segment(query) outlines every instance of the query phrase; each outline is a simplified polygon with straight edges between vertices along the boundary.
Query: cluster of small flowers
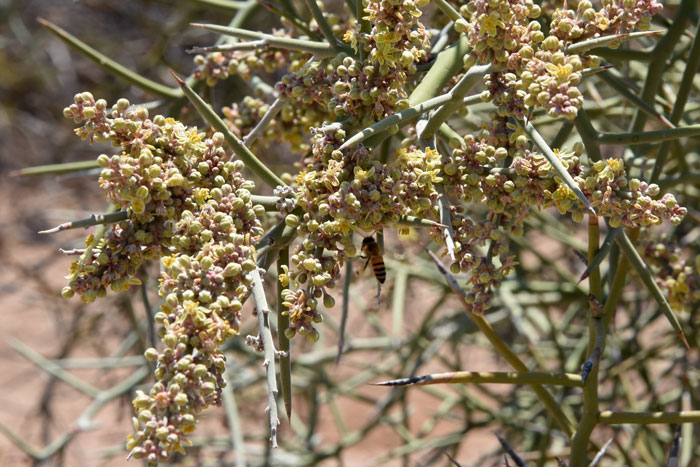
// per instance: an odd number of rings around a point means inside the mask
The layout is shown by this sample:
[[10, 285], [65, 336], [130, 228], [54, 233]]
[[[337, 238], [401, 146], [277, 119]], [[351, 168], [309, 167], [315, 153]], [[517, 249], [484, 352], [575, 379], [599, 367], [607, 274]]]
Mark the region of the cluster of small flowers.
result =
[[145, 458], [151, 465], [167, 459], [175, 452], [182, 452], [182, 446], [187, 443], [186, 435], [193, 431], [201, 411], [213, 404], [220, 405], [221, 390], [226, 384], [223, 378], [225, 358], [219, 349], [228, 338], [238, 333], [242, 303], [249, 290], [250, 281], [246, 274], [256, 268], [253, 246], [263, 234], [257, 216], [262, 215], [262, 206], [252, 206], [249, 190], [253, 186], [237, 172], [222, 185], [199, 197], [202, 204], [196, 213], [185, 211], [176, 226], [172, 249], [176, 254], [162, 258], [163, 270], [159, 293], [166, 301], [155, 318], [163, 327], [158, 331], [166, 347], [161, 353], [153, 348], [146, 350], [146, 358], [158, 363], [155, 374], [157, 381], [148, 394], [139, 393], [133, 403], [138, 416], [134, 420], [134, 433], [127, 438], [127, 447], [134, 458]]
[[[507, 132], [509, 144], [505, 145], [496, 141], [501, 138], [494, 133], [493, 128], [483, 130], [476, 135], [468, 135], [463, 142], [452, 141], [452, 154], [445, 159], [441, 175], [445, 183], [460, 200], [467, 202], [473, 201], [485, 204], [492, 214], [499, 214], [501, 225], [519, 236], [523, 231], [523, 222], [532, 207], [542, 209], [555, 205], [561, 214], [571, 213], [574, 220], [581, 221], [584, 215], [584, 207], [570, 188], [560, 180], [555, 170], [541, 153], [529, 150], [527, 137], [510, 123], [502, 130]], [[660, 192], [658, 186], [635, 179], [628, 180], [623, 162], [617, 158], [597, 162], [590, 167], [582, 165], [580, 158], [583, 148], [580, 143], [575, 145], [573, 152], [555, 150], [556, 155], [582, 191], [601, 215], [609, 217], [611, 226], [641, 227], [659, 224], [665, 219], [677, 225], [687, 213], [687, 209], [679, 206], [673, 194], [666, 194], [659, 200], [652, 199]], [[503, 161], [511, 159], [510, 165], [503, 170]]]
[[698, 310], [700, 306], [700, 255], [692, 256], [687, 258], [678, 244], [666, 238], [662, 238], [658, 241], [650, 240], [642, 243], [641, 250], [646, 261], [652, 271], [656, 281], [660, 288], [666, 292], [670, 304], [676, 311], [691, 311]]
[[[194, 60], [195, 68], [193, 72], [194, 79], [206, 81], [207, 85], [213, 86], [220, 80], [225, 80], [234, 75], [240, 76], [247, 81], [253, 74], [262, 71], [272, 72], [286, 67], [292, 61], [301, 58], [299, 53], [291, 53], [287, 50], [265, 47], [260, 49], [250, 50], [240, 50], [211, 52], [204, 55], [195, 55]], [[274, 30], [271, 34], [281, 37], [292, 37], [290, 33], [285, 30]]]
[[486, 90], [481, 94], [484, 100], [493, 101], [501, 115], [509, 115], [521, 118], [536, 108], [545, 109], [550, 116], [562, 116], [573, 120], [583, 103], [583, 98], [576, 86], [580, 83], [583, 66], [597, 66], [598, 58], [591, 56], [583, 58], [575, 54], [565, 54], [566, 41], [551, 34], [547, 37], [542, 33], [540, 23], [532, 20], [541, 14], [541, 9], [530, 0], [503, 2], [492, 0], [475, 0], [460, 9], [469, 20], [456, 21], [457, 30], [467, 33], [472, 49], [464, 58], [466, 69], [477, 63], [490, 63], [501, 66], [503, 70], [488, 76], [486, 80]]
[[420, 9], [428, 5], [429, 0], [387, 0], [373, 1], [366, 1], [364, 12], [368, 14], [362, 19], [372, 24], [372, 29], [368, 34], [358, 30], [348, 30], [345, 36], [346, 41], [350, 43], [355, 50], [361, 49], [368, 54], [369, 64], [379, 65], [379, 75], [389, 75], [395, 67], [404, 70], [409, 74], [415, 73], [415, 64], [425, 60], [429, 45], [429, 36], [424, 27], [417, 19], [423, 14]]
[[687, 208], [679, 206], [673, 194], [667, 193], [657, 200], [652, 199], [659, 194], [660, 188], [655, 184], [650, 184], [635, 178], [628, 180], [622, 159], [611, 159], [604, 161], [599, 161], [595, 163], [576, 180], [584, 193], [601, 215], [609, 217], [609, 224], [613, 227], [623, 226], [628, 227], [643, 227], [661, 224], [663, 220], [667, 220], [675, 225], [679, 224], [687, 213]]
[[[469, 311], [476, 313], [484, 313], [490, 307], [496, 291], [505, 277], [511, 272], [515, 265], [514, 256], [509, 254], [507, 238], [500, 230], [501, 226], [499, 216], [492, 213], [488, 215], [485, 222], [475, 223], [459, 212], [457, 207], [451, 207], [452, 228], [454, 232], [455, 260], [450, 267], [453, 274], [470, 273], [466, 283], [471, 286], [466, 291], [466, 301], [469, 306]], [[444, 238], [441, 231], [435, 229], [431, 229], [432, 238], [439, 244], [444, 244]]]
[[662, 10], [663, 4], [652, 0], [627, 0], [621, 1], [603, 0], [601, 9], [596, 11], [590, 1], [583, 0], [578, 3], [575, 11], [567, 8], [561, 9], [557, 8], [552, 14], [552, 20], [550, 30], [550, 34], [562, 40], [574, 42], [600, 36], [631, 32], [635, 29], [643, 31], [649, 29], [651, 17]]
[[297, 72], [286, 75], [276, 87], [280, 94], [307, 107], [311, 102], [327, 109], [330, 115], [326, 120], [331, 121], [337, 117], [350, 117], [351, 123], [370, 124], [408, 106], [407, 95], [408, 79], [416, 72], [416, 64], [426, 60], [429, 47], [429, 34], [418, 20], [421, 12], [413, 1], [406, 2], [384, 0], [377, 2], [369, 1], [364, 11], [369, 14], [365, 18], [372, 26], [370, 33], [362, 33], [359, 22], [345, 32], [345, 39], [356, 51], [361, 49], [368, 56], [362, 60], [341, 53], [330, 60], [309, 62]]
[[[291, 336], [299, 329], [313, 337], [313, 323], [321, 319], [316, 310], [317, 299], [323, 297], [326, 304], [334, 302], [327, 291], [339, 279], [340, 267], [346, 258], [355, 256], [356, 252], [350, 233], [358, 229], [367, 232], [380, 231], [399, 222], [401, 215], [437, 216], [439, 194], [435, 185], [440, 183], [441, 157], [435, 150], [422, 151], [412, 148], [399, 150], [392, 164], [384, 164], [372, 157], [364, 146], [360, 145], [343, 153], [339, 149], [345, 138], [345, 131], [335, 124], [315, 130], [312, 142], [312, 158], [297, 178], [297, 199], [305, 214], [299, 216], [291, 215], [286, 218], [289, 226], [297, 228], [301, 237], [306, 237], [291, 256], [292, 267], [285, 275], [285, 280], [292, 286], [286, 293], [285, 302], [289, 308]], [[300, 284], [309, 284], [305, 290], [300, 289]]]
[[532, 0], [520, 0], [503, 2], [498, 0], [473, 0], [460, 8], [460, 12], [466, 20], [462, 19], [455, 22], [455, 29], [459, 32], [465, 33], [472, 49], [471, 53], [465, 57], [465, 67], [469, 68], [477, 62], [482, 63], [491, 63], [497, 65], [506, 65], [511, 55], [524, 46], [529, 45], [534, 48], [545, 39], [538, 22], [533, 20], [539, 17], [541, 13], [540, 7], [534, 4]]
[[176, 120], [159, 116], [150, 119], [145, 108], [131, 109], [127, 99], [120, 99], [108, 115], [105, 100], [96, 101], [90, 93], [76, 95], [74, 104], [64, 110], [65, 116], [83, 125], [75, 131], [80, 137], [94, 141], [110, 141], [113, 145], [121, 147], [121, 152], [110, 157], [103, 154], [97, 159], [101, 167], [100, 184], [110, 201], [130, 215], [128, 220], [111, 226], [105, 236], [94, 245], [93, 239], [89, 237], [86, 252], [71, 266], [70, 283], [63, 291], [65, 297], [77, 293], [87, 302], [106, 294], [107, 287], [117, 290], [128, 288], [129, 283], [139, 283], [132, 275], [145, 256], [156, 256], [171, 245], [174, 224], [185, 209], [197, 209], [196, 193], [203, 197], [212, 188], [223, 185], [226, 179], [236, 172], [235, 163], [226, 161], [230, 156], [223, 148], [223, 135], [217, 133], [211, 138], [206, 138], [194, 128], [188, 128]]
[[155, 320], [163, 326], [159, 331], [165, 350], [148, 349], [146, 359], [158, 362], [155, 374], [158, 381], [148, 394], [141, 392], [133, 402], [138, 415], [134, 420], [134, 434], [130, 435], [127, 444], [132, 456], [153, 464], [183, 450], [186, 435], [193, 430], [199, 413], [208, 406], [219, 401], [225, 360], [219, 349], [223, 342], [238, 331], [242, 302], [250, 287], [247, 273], [255, 268], [254, 245], [264, 233], [258, 218], [265, 212], [262, 206], [252, 204], [250, 192], [255, 185], [242, 176], [243, 162], [230, 160], [232, 155], [223, 149], [224, 137], [218, 132], [207, 138], [195, 128], [188, 128], [176, 120], [157, 116], [150, 120], [145, 109], [131, 109], [128, 101], [121, 99], [108, 115], [106, 102], [83, 92], [64, 113], [82, 125], [76, 132], [85, 139], [111, 142], [122, 151], [111, 157], [102, 154], [97, 160], [103, 168], [99, 181], [110, 201], [130, 214], [127, 220], [111, 226], [103, 238], [98, 241], [88, 238], [88, 249], [71, 268], [70, 283], [64, 290], [65, 297], [78, 292], [86, 302], [106, 294], [106, 286], [121, 290], [139, 281], [133, 277], [144, 259], [162, 257], [163, 271], [159, 291], [165, 302]]
[[[320, 125], [323, 121], [330, 118], [329, 113], [314, 105], [300, 105], [294, 100], [285, 100], [277, 117], [273, 118], [266, 127], [261, 137], [256, 140], [257, 147], [267, 147], [271, 141], [285, 141], [290, 144], [291, 150], [298, 153], [308, 152], [309, 148], [308, 136], [312, 127]], [[263, 99], [247, 96], [239, 103], [235, 103], [230, 107], [223, 107], [224, 120], [231, 131], [241, 138], [248, 134], [259, 122], [268, 110], [270, 106]]]

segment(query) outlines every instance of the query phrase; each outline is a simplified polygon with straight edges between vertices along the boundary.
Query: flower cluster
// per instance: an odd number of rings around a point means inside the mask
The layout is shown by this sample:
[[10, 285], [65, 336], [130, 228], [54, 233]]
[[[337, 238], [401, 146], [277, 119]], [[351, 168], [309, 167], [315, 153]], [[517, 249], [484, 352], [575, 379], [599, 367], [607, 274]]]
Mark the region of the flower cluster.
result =
[[646, 262], [650, 267], [660, 288], [666, 292], [670, 304], [676, 311], [690, 311], [697, 310], [700, 305], [700, 255], [687, 258], [679, 245], [667, 238], [662, 238], [658, 241], [651, 240], [642, 242], [641, 250]]
[[469, 21], [462, 20], [457, 23], [458, 29], [466, 33], [473, 50], [465, 56], [465, 67], [469, 68], [477, 62], [498, 65], [504, 70], [489, 75], [486, 80], [486, 90], [482, 94], [483, 100], [492, 101], [499, 109], [499, 114], [515, 116], [521, 118], [536, 108], [542, 108], [551, 116], [563, 116], [573, 120], [583, 103], [583, 96], [576, 87], [579, 83], [584, 65], [596, 66], [598, 59], [594, 57], [583, 57], [565, 52], [566, 41], [552, 34], [545, 36], [539, 23], [532, 20], [540, 15], [541, 9], [530, 0], [511, 2], [501, 2], [490, 0], [480, 0], [471, 2], [461, 9]]
[[140, 392], [134, 401], [138, 417], [134, 419], [135, 433], [129, 437], [127, 445], [132, 455], [154, 464], [182, 450], [187, 441], [185, 436], [193, 430], [200, 412], [211, 404], [219, 404], [225, 358], [219, 349], [226, 339], [238, 332], [241, 308], [249, 286], [248, 272], [256, 268], [254, 246], [263, 233], [258, 217], [264, 213], [262, 206], [254, 206], [251, 199], [252, 182], [242, 177], [243, 162], [230, 160], [232, 155], [223, 148], [224, 136], [218, 132], [209, 137], [175, 120], [159, 116], [149, 119], [145, 108], [131, 109], [128, 101], [121, 99], [108, 114], [106, 102], [83, 92], [64, 113], [82, 125], [76, 132], [82, 137], [98, 141], [110, 141], [122, 151], [112, 156], [102, 155], [97, 159], [101, 167], [100, 183], [109, 200], [128, 214], [128, 219], [112, 226], [100, 240], [89, 237], [87, 250], [71, 268], [70, 282], [63, 295], [80, 294], [86, 302], [104, 295], [108, 286], [117, 291], [139, 281], [133, 276], [145, 259], [161, 257], [164, 269], [158, 293], [166, 300], [156, 319], [163, 327], [158, 331], [166, 348], [161, 352], [151, 348], [145, 353], [148, 359], [157, 362], [156, 383], [148, 394]]
[[[257, 139], [254, 148], [267, 148], [272, 141], [284, 141], [289, 143], [291, 150], [295, 152], [304, 152], [309, 150], [308, 136], [312, 127], [318, 125], [329, 118], [329, 113], [312, 105], [299, 106], [295, 100], [285, 100], [277, 116], [271, 120], [263, 132], [262, 137]], [[270, 106], [262, 99], [246, 95], [240, 103], [236, 103], [222, 109], [224, 120], [231, 131], [241, 138], [248, 134], [260, 121], [268, 110]]]
[[[227, 80], [230, 76], [237, 75], [248, 81], [254, 73], [262, 71], [272, 72], [285, 67], [292, 61], [300, 58], [300, 53], [292, 54], [288, 51], [280, 49], [273, 49], [266, 46], [253, 50], [239, 50], [211, 52], [204, 55], [196, 55], [193, 60], [196, 67], [192, 72], [195, 79], [205, 81], [209, 86], [213, 86], [220, 80]], [[292, 37], [286, 30], [274, 30], [272, 34], [279, 37]]]
[[[623, 225], [627, 227], [643, 227], [657, 225], [666, 219], [677, 226], [687, 213], [687, 209], [679, 205], [673, 195], [669, 193], [664, 194], [660, 199], [654, 199], [660, 192], [658, 185], [648, 183], [635, 178], [628, 180], [622, 159], [609, 159], [605, 161], [599, 161], [592, 165], [592, 169], [585, 173], [579, 178], [579, 184], [593, 206], [598, 208], [600, 214], [609, 217], [609, 222], [612, 227]], [[580, 183], [582, 177], [584, 184]]]
[[[455, 259], [451, 267], [451, 272], [455, 274], [461, 273], [470, 273], [466, 283], [471, 286], [466, 290], [466, 300], [471, 312], [484, 313], [490, 306], [496, 291], [505, 277], [511, 272], [515, 265], [515, 257], [509, 254], [507, 239], [500, 229], [499, 215], [490, 214], [486, 222], [475, 223], [459, 212], [453, 206], [451, 214], [455, 248]], [[440, 244], [444, 244], [444, 238], [441, 231], [432, 228], [431, 233], [435, 241]]]
[[296, 107], [308, 107], [312, 104], [327, 110], [330, 114], [326, 120], [330, 121], [337, 117], [349, 117], [352, 122], [370, 124], [408, 106], [407, 95], [409, 79], [416, 71], [416, 64], [426, 60], [429, 47], [429, 35], [417, 18], [422, 14], [413, 1], [401, 2], [384, 0], [377, 2], [369, 1], [365, 9], [367, 15], [364, 19], [373, 26], [369, 33], [361, 32], [359, 21], [347, 31], [344, 38], [359, 54], [358, 58], [341, 53], [329, 60], [309, 62], [298, 71], [285, 75], [277, 87], [280, 94], [300, 104]]
[[592, 4], [589, 0], [584, 0], [578, 3], [575, 11], [567, 8], [563, 9], [556, 9], [553, 13], [550, 34], [560, 39], [574, 42], [600, 36], [631, 32], [635, 29], [644, 31], [649, 29], [651, 17], [662, 9], [662, 4], [652, 0], [628, 0], [620, 2], [609, 0], [603, 0], [601, 10], [594, 9]]
[[164, 257], [162, 263], [164, 268], [159, 293], [166, 300], [155, 320], [162, 325], [159, 334], [166, 347], [161, 353], [152, 347], [146, 353], [147, 359], [157, 362], [156, 376], [157, 381], [148, 394], [139, 393], [134, 401], [137, 416], [134, 420], [134, 433], [128, 437], [127, 448], [135, 458], [144, 458], [151, 464], [168, 459], [175, 452], [182, 452], [187, 441], [186, 435], [193, 431], [201, 411], [213, 404], [219, 405], [224, 382], [225, 357], [219, 349], [228, 338], [238, 333], [242, 303], [249, 291], [250, 281], [246, 274], [256, 268], [253, 245], [259, 238], [262, 230], [256, 216], [262, 214], [260, 206], [252, 206], [248, 189], [253, 187], [236, 172], [222, 186], [212, 189], [208, 196], [202, 196], [200, 209], [195, 213], [185, 210], [176, 226], [176, 233], [173, 238], [173, 255]]
[[[573, 191], [561, 181], [553, 167], [541, 153], [527, 149], [527, 139], [515, 128], [509, 130], [509, 139], [512, 143], [509, 148], [491, 143], [493, 132], [483, 129], [477, 136], [469, 135], [464, 139], [464, 145], [457, 145], [443, 167], [445, 184], [455, 188], [454, 194], [464, 201], [474, 201], [485, 204], [493, 214], [501, 214], [501, 223], [517, 234], [522, 233], [523, 221], [532, 207], [540, 209], [555, 206], [562, 214], [571, 213], [574, 220], [580, 221], [584, 214], [584, 207]], [[659, 199], [652, 199], [659, 194], [659, 187], [633, 178], [628, 180], [622, 159], [611, 159], [597, 162], [590, 167], [582, 164], [580, 157], [583, 147], [578, 143], [572, 152], [554, 150], [556, 155], [593, 206], [604, 216], [609, 217], [611, 226], [640, 227], [659, 224], [665, 219], [677, 225], [687, 213], [687, 209], [678, 205], [674, 196], [668, 193]], [[508, 167], [503, 168], [503, 161], [511, 160]]]

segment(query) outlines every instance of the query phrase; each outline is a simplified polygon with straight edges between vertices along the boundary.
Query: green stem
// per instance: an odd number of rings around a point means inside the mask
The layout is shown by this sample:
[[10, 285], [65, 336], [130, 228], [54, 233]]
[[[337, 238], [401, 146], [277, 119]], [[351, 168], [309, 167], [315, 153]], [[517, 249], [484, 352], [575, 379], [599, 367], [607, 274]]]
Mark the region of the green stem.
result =
[[[652, 103], [664, 78], [666, 68], [667, 66], [666, 61], [685, 30], [687, 22], [694, 10], [696, 2], [693, 0], [682, 0], [674, 19], [666, 33], [655, 46], [652, 52], [653, 58], [646, 69], [646, 78], [641, 95], [642, 100], [648, 103]], [[630, 129], [631, 134], [640, 133], [643, 129], [646, 122], [646, 114], [638, 109], [633, 119]]]
[[451, 21], [455, 22], [459, 20], [464, 20], [460, 13], [449, 3], [445, 0], [433, 0], [433, 3], [445, 14], [449, 17]]
[[336, 53], [341, 49], [340, 45], [335, 36], [331, 27], [317, 3], [316, 0], [303, 0], [311, 12], [319, 27], [323, 35]]
[[470, 90], [479, 82], [483, 79], [484, 75], [498, 71], [501, 67], [489, 64], [489, 65], [474, 66], [468, 70], [460, 80], [449, 92], [450, 100], [440, 108], [432, 115], [420, 136], [421, 139], [427, 140], [431, 139], [442, 123], [464, 106], [462, 102]]
[[[602, 298], [601, 276], [599, 268], [595, 267], [590, 274], [589, 279], [591, 299], [590, 298], [588, 354], [589, 359], [585, 364], [592, 364], [583, 389], [583, 412], [571, 445], [570, 463], [572, 467], [588, 465], [587, 449], [592, 432], [596, 425], [599, 407], [598, 396], [598, 384], [599, 362], [605, 346], [605, 333], [600, 312], [597, 305]], [[593, 261], [597, 254], [599, 246], [599, 233], [598, 217], [594, 215], [589, 215], [588, 247], [587, 258], [589, 263]]]
[[10, 176], [52, 175], [53, 173], [55, 175], [73, 173], [98, 168], [100, 167], [96, 160], [90, 160], [88, 161], [73, 162], [67, 163], [53, 164], [31, 167], [18, 170], [10, 173]]
[[666, 412], [622, 412], [604, 411], [599, 414], [598, 423], [609, 425], [618, 424], [635, 424], [642, 425], [663, 423], [664, 424], [695, 423], [700, 423], [700, 411], [694, 411]]
[[269, 34], [238, 28], [209, 24], [191, 23], [191, 26], [203, 28], [220, 34], [247, 40], [264, 40], [268, 42], [270, 47], [307, 52], [313, 54], [317, 57], [331, 57], [336, 55], [336, 51], [331, 44], [320, 42], [276, 36]]
[[435, 384], [529, 384], [578, 387], [582, 387], [583, 383], [580, 375], [544, 372], [465, 372], [442, 373], [408, 378], [379, 383], [375, 385], [382, 386], [430, 385]]
[[650, 144], [673, 140], [680, 138], [700, 136], [700, 124], [659, 130], [642, 132], [642, 131], [626, 133], [598, 133], [595, 138], [598, 143], [614, 145], [637, 145]]
[[[528, 368], [493, 329], [484, 316], [473, 313], [468, 313], [475, 323], [500, 355], [518, 372], [528, 372]], [[557, 422], [561, 430], [570, 438], [574, 435], [574, 429], [572, 423], [562, 410], [559, 404], [547, 390], [538, 384], [530, 383], [529, 385]]]
[[182, 97], [182, 93], [177, 88], [170, 88], [161, 84], [144, 77], [111, 59], [61, 28], [52, 23], [39, 17], [38, 22], [49, 30], [60, 39], [68, 45], [81, 53], [107, 71], [121, 78], [146, 92], [162, 97], [172, 99]]

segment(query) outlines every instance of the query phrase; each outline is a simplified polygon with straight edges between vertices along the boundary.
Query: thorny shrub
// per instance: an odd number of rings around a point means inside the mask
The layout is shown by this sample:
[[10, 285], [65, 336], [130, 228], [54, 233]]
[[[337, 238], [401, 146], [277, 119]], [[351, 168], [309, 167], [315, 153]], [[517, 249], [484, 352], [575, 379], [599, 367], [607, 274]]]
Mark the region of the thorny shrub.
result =
[[[462, 18], [454, 22], [454, 31], [468, 42], [461, 72], [432, 95], [447, 92], [470, 68], [490, 64], [493, 68], [483, 76], [481, 100], [492, 104], [494, 109], [476, 132], [423, 142], [419, 126], [405, 126], [400, 148], [386, 161], [368, 144], [343, 145], [351, 135], [414, 105], [410, 96], [435, 63], [430, 30], [421, 21], [429, 1], [365, 0], [362, 20], [326, 15], [339, 46], [335, 56], [319, 57], [309, 52], [270, 46], [254, 50], [217, 51], [195, 57], [193, 77], [211, 86], [236, 74], [246, 80], [262, 71], [285, 73], [274, 86], [281, 105], [252, 148], [263, 157], [268, 145], [286, 142], [299, 157], [299, 169], [286, 186], [274, 187], [285, 225], [297, 231], [289, 265], [280, 276], [289, 323], [287, 338], [300, 334], [313, 341], [319, 338], [320, 304], [332, 308], [344, 261], [359, 255], [352, 234], [370, 235], [400, 228], [410, 216], [434, 221], [430, 236], [452, 256], [452, 273], [466, 273], [466, 299], [473, 312], [487, 313], [501, 283], [518, 263], [508, 237], [524, 235], [525, 221], [533, 212], [553, 207], [579, 223], [593, 208], [613, 227], [652, 228], [666, 221], [679, 224], [687, 212], [670, 193], [661, 193], [658, 185], [630, 176], [622, 159], [593, 160], [579, 143], [553, 152], [589, 204], [582, 200], [524, 131], [523, 119], [534, 121], [540, 116], [574, 119], [585, 101], [579, 86], [586, 71], [600, 65], [596, 55], [568, 52], [569, 47], [596, 38], [646, 29], [662, 4], [647, 0], [605, 1], [597, 7], [585, 0], [556, 8], [526, 0], [475, 0], [455, 5]], [[109, 201], [129, 214], [126, 220], [110, 225], [102, 238], [87, 237], [84, 253], [72, 266], [64, 297], [78, 295], [85, 303], [140, 283], [135, 274], [146, 261], [160, 258], [162, 269], [159, 293], [164, 302], [156, 317], [163, 350], [149, 349], [145, 358], [157, 363], [153, 387], [135, 398], [134, 430], [126, 444], [131, 456], [155, 464], [183, 451], [203, 409], [220, 403], [225, 359], [220, 346], [239, 331], [240, 312], [251, 288], [248, 272], [256, 268], [256, 246], [265, 232], [260, 219], [265, 209], [251, 200], [256, 187], [219, 133], [190, 127], [168, 116], [155, 115], [122, 99], [112, 106], [84, 91], [64, 113], [80, 126], [75, 133], [91, 142], [110, 142], [117, 150], [97, 157], [102, 170], [99, 181]], [[643, 242], [643, 252], [675, 309], [687, 309], [700, 303], [700, 262], [686, 259], [676, 249], [653, 240]], [[229, 131], [241, 138], [257, 126], [271, 107], [264, 97], [250, 95], [222, 110]], [[273, 31], [274, 37], [309, 39], [292, 24], [283, 21], [285, 28]], [[483, 205], [485, 215], [475, 219], [466, 205]], [[322, 29], [313, 21], [308, 32], [319, 38]], [[444, 26], [445, 18], [435, 13], [435, 26]]]

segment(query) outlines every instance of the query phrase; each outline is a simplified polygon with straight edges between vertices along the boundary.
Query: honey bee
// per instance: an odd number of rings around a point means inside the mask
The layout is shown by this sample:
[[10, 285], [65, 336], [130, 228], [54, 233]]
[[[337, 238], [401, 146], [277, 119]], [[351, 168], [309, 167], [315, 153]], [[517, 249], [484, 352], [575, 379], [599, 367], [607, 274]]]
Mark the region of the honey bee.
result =
[[365, 254], [367, 259], [364, 268], [366, 268], [370, 263], [375, 276], [379, 284], [384, 284], [386, 277], [386, 271], [380, 248], [378, 244], [372, 236], [364, 238], [361, 249], [364, 254]]

